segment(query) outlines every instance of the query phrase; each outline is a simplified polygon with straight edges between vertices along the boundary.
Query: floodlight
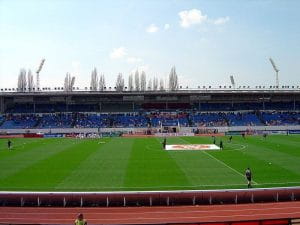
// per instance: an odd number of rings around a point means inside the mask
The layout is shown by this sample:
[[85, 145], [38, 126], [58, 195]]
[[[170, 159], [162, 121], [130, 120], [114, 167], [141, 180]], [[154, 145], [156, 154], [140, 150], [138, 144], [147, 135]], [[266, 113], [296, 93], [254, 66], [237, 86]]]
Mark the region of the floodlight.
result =
[[278, 76], [279, 70], [276, 65], [272, 58], [269, 58], [270, 61], [274, 70], [276, 73], [276, 86], [279, 87], [279, 74]]
[[233, 87], [234, 89], [235, 87], [235, 83], [234, 78], [231, 74], [230, 79], [231, 83]]
[[44, 65], [45, 59], [42, 59], [40, 64], [36, 72], [37, 76], [36, 78], [37, 80], [37, 88], [39, 91], [40, 81], [39, 74], [42, 69], [43, 65]]

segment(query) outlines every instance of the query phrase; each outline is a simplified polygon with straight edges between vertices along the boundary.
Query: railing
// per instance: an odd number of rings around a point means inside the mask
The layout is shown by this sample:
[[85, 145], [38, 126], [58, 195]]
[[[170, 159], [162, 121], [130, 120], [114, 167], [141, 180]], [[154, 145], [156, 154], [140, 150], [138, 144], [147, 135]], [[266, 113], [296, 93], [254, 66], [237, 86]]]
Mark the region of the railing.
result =
[[254, 203], [269, 202], [292, 201], [300, 200], [300, 187], [288, 187], [286, 188], [266, 188], [244, 189], [209, 190], [202, 190], [198, 191], [194, 190], [186, 191], [127, 191], [123, 192], [119, 191], [111, 192], [0, 192], [0, 205], [5, 206], [49, 206], [72, 207], [95, 206], [95, 207], [126, 206], [163, 206], [186, 205], [201, 205], [224, 204]]

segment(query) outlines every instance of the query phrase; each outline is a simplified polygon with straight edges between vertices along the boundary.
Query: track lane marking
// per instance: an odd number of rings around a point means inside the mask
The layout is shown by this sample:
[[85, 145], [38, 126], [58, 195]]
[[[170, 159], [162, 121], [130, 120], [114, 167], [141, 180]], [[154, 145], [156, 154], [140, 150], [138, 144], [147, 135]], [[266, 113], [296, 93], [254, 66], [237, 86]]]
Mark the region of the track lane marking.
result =
[[[260, 211], [264, 211], [266, 210], [265, 206], [264, 208], [257, 208], [237, 209], [213, 209], [215, 210], [208, 209], [204, 210], [200, 209], [196, 210], [173, 211], [172, 210], [166, 211], [158, 211], [138, 212], [137, 211], [131, 212], [85, 212], [84, 214], [88, 215], [92, 214], [93, 215], [108, 215], [113, 214], [111, 215], [119, 214], [123, 214], [127, 215], [131, 213], [136, 214], [134, 215], [141, 214], [149, 214], [153, 213], [158, 214], [180, 213], [178, 214], [191, 213], [210, 213], [218, 211], [218, 213], [227, 212], [239, 212]], [[298, 209], [297, 212], [299, 211], [300, 207], [300, 206], [296, 207], [273, 207], [269, 209], [276, 210], [287, 210]], [[12, 214], [17, 215], [21, 214], [28, 215], [35, 215], [38, 213], [34, 212], [5, 212], [6, 215]], [[73, 212], [56, 212], [50, 213], [44, 212], [40, 212], [37, 214], [48, 215], [46, 214], [53, 215], [53, 214], [58, 215], [73, 214]]]
[[[299, 216], [300, 212], [274, 212], [272, 213], [268, 213], [254, 214], [248, 215], [250, 214], [242, 214], [220, 215], [210, 215], [188, 216], [180, 216], [179, 218], [173, 217], [175, 216], [169, 217], [147, 217], [125, 218], [89, 218], [88, 221], [128, 221], [149, 220], [157, 220], [161, 221], [164, 220], [168, 220], [168, 222], [185, 220], [186, 219], [198, 219], [203, 222], [203, 218], [227, 218], [240, 217], [253, 218], [253, 217], [257, 218], [259, 216], [273, 216], [272, 220], [273, 218], [274, 220], [274, 216], [287, 216], [287, 215], [291, 216], [296, 215], [294, 216]], [[62, 219], [64, 218], [57, 219], [55, 218], [47, 219], [31, 218], [28, 220], [29, 218], [23, 217], [25, 218], [13, 218], [15, 217], [9, 218], [1, 218], [0, 216], [0, 222], [9, 220], [10, 221], [40, 221], [70, 221], [70, 219]], [[265, 219], [263, 218], [258, 218], [261, 219]]]

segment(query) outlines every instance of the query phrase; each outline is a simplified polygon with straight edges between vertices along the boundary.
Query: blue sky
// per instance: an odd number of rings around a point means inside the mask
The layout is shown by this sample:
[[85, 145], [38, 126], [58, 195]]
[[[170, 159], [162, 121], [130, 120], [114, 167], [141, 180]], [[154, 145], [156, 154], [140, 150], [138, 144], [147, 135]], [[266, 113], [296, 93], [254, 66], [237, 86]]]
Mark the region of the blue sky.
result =
[[91, 70], [96, 67], [99, 73], [105, 73], [107, 86], [113, 86], [118, 73], [122, 73], [126, 82], [129, 74], [137, 69], [146, 71], [147, 80], [153, 76], [166, 78], [174, 64], [179, 77], [179, 82], [184, 86], [194, 87], [206, 85], [230, 85], [229, 75], [234, 75], [237, 85], [275, 85], [275, 74], [268, 60], [269, 56], [273, 58], [280, 70], [280, 83], [286, 85], [300, 85], [300, 72], [298, 65], [300, 58], [300, 1], [296, 0], [166, 0], [112, 0], [108, 1], [92, 0], [0, 0], [0, 87], [16, 87], [18, 73], [21, 68], [36, 70], [41, 59], [45, 57], [46, 61], [41, 74], [41, 86], [62, 86], [67, 71], [76, 76], [75, 86], [83, 87], [89, 86]]

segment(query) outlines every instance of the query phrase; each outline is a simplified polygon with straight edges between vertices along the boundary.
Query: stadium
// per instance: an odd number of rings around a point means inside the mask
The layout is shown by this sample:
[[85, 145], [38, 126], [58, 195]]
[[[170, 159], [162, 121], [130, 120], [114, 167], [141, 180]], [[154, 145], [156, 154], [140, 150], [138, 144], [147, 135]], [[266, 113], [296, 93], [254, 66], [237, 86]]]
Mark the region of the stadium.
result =
[[[68, 92], [55, 90], [28, 92], [14, 92], [2, 90], [0, 97], [2, 117], [0, 126], [1, 140], [1, 205], [7, 207], [36, 208], [53, 207], [72, 208], [93, 206], [98, 208], [123, 207], [165, 207], [176, 207], [232, 204], [237, 205], [291, 201], [296, 204], [300, 196], [298, 170], [300, 119], [300, 91], [298, 87], [288, 88], [235, 89], [229, 88], [211, 89], [164, 91], [74, 91]], [[253, 175], [252, 188], [248, 189], [244, 173], [247, 167], [251, 167]], [[183, 222], [210, 222], [215, 220], [194, 217]], [[288, 215], [277, 214], [282, 224], [292, 222]], [[172, 224], [177, 221], [169, 218], [158, 223]], [[12, 150], [7, 150], [7, 140], [12, 141]], [[167, 146], [171, 149], [166, 151], [162, 144], [165, 137]], [[156, 223], [158, 219], [149, 219], [148, 224]], [[43, 223], [44, 220], [31, 220], [31, 223]], [[225, 147], [220, 151], [219, 144], [221, 140]], [[22, 220], [17, 217], [11, 220], [17, 223]], [[258, 219], [248, 218], [253, 223], [257, 223]], [[228, 218], [222, 221], [229, 224]], [[135, 220], [128, 220], [131, 224]]]
[[173, 0], [28, 0], [18, 1], [0, 0], [0, 224], [81, 225], [93, 224], [110, 225], [300, 225], [300, 88], [299, 71], [300, 45], [299, 15], [300, 1], [258, 0], [243, 1]]

